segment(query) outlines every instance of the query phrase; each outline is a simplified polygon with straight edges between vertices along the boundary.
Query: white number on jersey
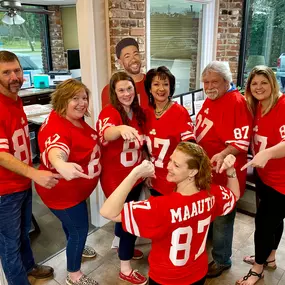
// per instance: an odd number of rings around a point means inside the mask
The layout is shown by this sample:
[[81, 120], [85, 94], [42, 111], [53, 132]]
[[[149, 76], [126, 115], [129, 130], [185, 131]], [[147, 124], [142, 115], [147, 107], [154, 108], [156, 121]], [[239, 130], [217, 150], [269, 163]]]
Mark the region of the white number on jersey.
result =
[[[256, 134], [255, 134], [253, 138], [253, 140], [254, 144], [258, 145], [260, 142], [260, 146], [258, 152], [262, 151], [262, 150], [266, 149], [267, 143], [267, 137]], [[257, 155], [256, 154], [254, 150], [254, 148], [252, 148], [253, 155]]]
[[146, 201], [131, 202], [133, 203], [131, 204], [133, 209], [143, 209], [147, 210], [151, 209], [151, 207], [150, 202], [146, 200]]
[[235, 139], [248, 139], [248, 136], [249, 126], [244, 126], [240, 128], [235, 128], [234, 131], [234, 135]]
[[200, 114], [199, 114], [196, 120], [197, 121], [196, 128], [195, 126], [196, 131], [198, 130], [201, 125], [201, 128], [205, 127], [197, 137], [196, 139], [197, 143], [203, 139], [203, 138], [211, 128], [213, 126], [214, 122], [206, 118], [203, 119], [202, 115]]
[[279, 129], [280, 134], [282, 139], [285, 139], [285, 125], [282, 125]]
[[28, 125], [27, 125], [23, 128], [25, 129], [19, 129], [15, 131], [12, 137], [13, 144], [14, 148], [15, 151], [14, 156], [21, 161], [27, 164], [29, 164], [30, 160], [29, 149], [28, 151], [27, 141], [29, 138], [29, 132]]
[[[93, 178], [99, 175], [101, 171], [101, 164], [99, 163], [100, 157], [100, 149], [98, 145], [96, 145], [93, 149], [93, 151], [91, 155], [90, 161], [88, 165], [88, 177], [89, 175], [92, 179]], [[96, 165], [97, 166], [97, 170], [95, 173]], [[98, 156], [98, 158], [95, 157]]]
[[[121, 163], [122, 165], [126, 167], [130, 167], [136, 164], [140, 158], [138, 154], [138, 150], [140, 149], [140, 144], [138, 140], [137, 139], [133, 141], [133, 142], [135, 145], [135, 147], [134, 148], [130, 148], [130, 144], [133, 143], [129, 141], [124, 141], [123, 148], [123, 150], [120, 157]], [[131, 156], [131, 160], [130, 158]]]
[[[184, 266], [187, 262], [190, 256], [192, 237], [193, 239], [193, 229], [189, 226], [187, 227], [181, 227], [173, 231], [171, 239], [171, 245], [170, 250], [169, 257], [174, 266]], [[195, 260], [204, 252], [206, 244], [207, 235], [209, 228], [209, 227], [211, 220], [211, 216], [209, 216], [209, 217], [205, 219], [198, 222], [198, 225], [197, 234], [204, 234], [204, 237], [201, 245], [198, 251], [195, 255]], [[182, 259], [178, 259], [177, 256], [179, 251], [185, 251], [184, 256]], [[179, 243], [181, 235], [187, 235], [186, 240], [184, 243]]]
[[[161, 144], [162, 147], [156, 161], [152, 161], [156, 167], [163, 168], [164, 161], [163, 161], [165, 157], [167, 152], [170, 145], [170, 140], [168, 139], [163, 139], [154, 137], [154, 148], [159, 148]], [[147, 135], [146, 138], [148, 149], [151, 155], [152, 155], [152, 144], [150, 139]]]

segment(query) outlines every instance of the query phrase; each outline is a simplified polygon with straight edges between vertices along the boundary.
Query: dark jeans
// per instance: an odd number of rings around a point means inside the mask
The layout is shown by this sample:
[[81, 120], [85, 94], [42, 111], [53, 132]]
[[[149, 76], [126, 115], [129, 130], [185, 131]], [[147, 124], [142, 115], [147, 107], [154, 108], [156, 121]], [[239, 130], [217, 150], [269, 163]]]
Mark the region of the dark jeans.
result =
[[[194, 283], [188, 285], [203, 285], [206, 279], [206, 277], [204, 277], [204, 278]], [[150, 278], [149, 279], [149, 283], [147, 284], [152, 285], [162, 285], [164, 284], [160, 284], [156, 282]]]
[[257, 178], [256, 185], [260, 201], [259, 207], [258, 207], [255, 219], [255, 232], [254, 236], [255, 246], [255, 259], [258, 264], [262, 264], [266, 261], [272, 250], [276, 250], [277, 249], [281, 239], [283, 231], [283, 221], [285, 217], [285, 195], [284, 195], [263, 183], [260, 178]]
[[[124, 261], [129, 260], [131, 260], [134, 254], [135, 242], [137, 237], [129, 233], [124, 231], [122, 227], [122, 223], [116, 223], [115, 228], [115, 235], [120, 238], [119, 249], [118, 251], [119, 259]], [[136, 185], [129, 194], [126, 199], [126, 202], [134, 201], [138, 201], [142, 188], [143, 183], [139, 183], [141, 184]]]
[[50, 209], [61, 222], [64, 231], [67, 239], [66, 255], [67, 257], [67, 272], [76, 272], [80, 270], [81, 266], [82, 255], [86, 240], [88, 232], [89, 223], [88, 222], [88, 214], [86, 200], [74, 206], [66, 209], [60, 210]]
[[31, 225], [32, 215], [32, 191], [30, 188], [29, 190], [11, 194], [0, 196], [0, 254], [2, 265], [4, 271], [9, 285], [28, 285], [30, 284], [27, 277], [27, 273], [33, 268], [35, 264], [30, 244], [29, 233]]

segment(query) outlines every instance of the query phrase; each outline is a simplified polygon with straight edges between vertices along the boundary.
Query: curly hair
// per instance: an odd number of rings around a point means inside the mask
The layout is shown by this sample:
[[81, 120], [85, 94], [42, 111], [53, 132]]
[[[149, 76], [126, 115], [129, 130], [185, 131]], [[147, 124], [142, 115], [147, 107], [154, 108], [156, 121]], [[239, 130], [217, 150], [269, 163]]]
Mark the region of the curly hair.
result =
[[116, 93], [116, 84], [120, 81], [126, 80], [132, 83], [132, 84], [134, 88], [135, 95], [130, 107], [140, 127], [143, 127], [146, 120], [146, 118], [145, 114], [139, 104], [135, 83], [131, 76], [130, 76], [125, 72], [117, 72], [112, 75], [112, 76], [110, 80], [110, 85], [109, 83], [110, 88], [109, 91], [110, 101], [112, 105], [120, 114], [124, 125], [129, 125], [130, 123], [127, 113], [120, 102]]
[[172, 97], [175, 91], [175, 77], [170, 71], [167, 67], [163, 66], [159, 66], [161, 67], [151, 69], [147, 72], [145, 81], [144, 82], [145, 90], [148, 96], [149, 100], [149, 104], [154, 108], [156, 107], [155, 105], [154, 96], [151, 94], [150, 89], [151, 91], [151, 86], [153, 79], [153, 78], [157, 76], [159, 79], [164, 80], [168, 78], [169, 80], [170, 88], [170, 92], [169, 99]]
[[[84, 84], [79, 81], [75, 79], [68, 79], [56, 86], [56, 90], [52, 93], [51, 97], [51, 101], [52, 107], [58, 115], [65, 117], [69, 101], [79, 92], [83, 90], [86, 92], [88, 104], [89, 104], [90, 91], [89, 90]], [[85, 114], [86, 116], [90, 116], [90, 114], [88, 110], [87, 110]]]
[[197, 144], [189, 142], [180, 142], [176, 148], [176, 150], [178, 150], [182, 152], [188, 156], [187, 164], [189, 169], [195, 169], [199, 170], [195, 177], [195, 183], [197, 188], [203, 190], [209, 190], [212, 180], [212, 174], [211, 176], [212, 168], [211, 163], [209, 158], [203, 148]]

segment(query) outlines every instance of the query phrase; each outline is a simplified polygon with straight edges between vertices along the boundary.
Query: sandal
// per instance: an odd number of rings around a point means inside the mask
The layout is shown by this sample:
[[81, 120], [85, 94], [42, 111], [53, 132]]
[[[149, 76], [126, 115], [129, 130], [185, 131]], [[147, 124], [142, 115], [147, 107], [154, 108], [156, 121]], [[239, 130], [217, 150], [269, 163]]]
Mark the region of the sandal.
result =
[[[268, 264], [273, 263], [275, 262], [275, 258], [274, 260], [268, 261], [267, 260], [264, 264], [264, 269], [273, 270], [277, 269], [277, 265], [276, 264], [272, 266]], [[253, 255], [249, 256], [245, 256], [243, 259], [244, 262], [248, 264], [253, 265], [255, 261], [255, 256]]]
[[[253, 271], [250, 269], [247, 275], [244, 276], [241, 282], [248, 280], [249, 277], [253, 276], [258, 277], [257, 281], [253, 284], [251, 285], [254, 285], [263, 278], [264, 278], [263, 270], [261, 273], [256, 273], [258, 272]], [[242, 284], [238, 281], [237, 280], [236, 285], [239, 285]]]

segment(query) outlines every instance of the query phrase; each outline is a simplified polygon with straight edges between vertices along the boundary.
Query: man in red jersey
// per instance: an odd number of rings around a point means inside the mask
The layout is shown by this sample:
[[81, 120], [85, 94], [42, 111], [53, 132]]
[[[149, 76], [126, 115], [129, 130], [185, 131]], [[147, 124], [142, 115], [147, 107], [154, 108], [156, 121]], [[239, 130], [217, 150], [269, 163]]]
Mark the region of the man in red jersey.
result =
[[[232, 154], [236, 156], [236, 163], [237, 175], [239, 182], [241, 195], [245, 192], [246, 171], [241, 172], [240, 169], [247, 161], [247, 153], [251, 136], [252, 122], [252, 118], [247, 108], [245, 99], [232, 83], [232, 75], [228, 67], [223, 62], [214, 61], [207, 65], [202, 74], [202, 79], [204, 86], [204, 90], [207, 97], [201, 109], [196, 118], [196, 123], [195, 132], [197, 143], [203, 147], [210, 158], [214, 168], [213, 175], [213, 183], [219, 185], [226, 186], [227, 176], [223, 173], [219, 173], [223, 160], [228, 154]], [[213, 247], [212, 251], [213, 261], [209, 265], [207, 277], [212, 278], [221, 275], [223, 271], [231, 267], [232, 244], [233, 234], [233, 226], [236, 211], [225, 216], [217, 218], [213, 224]]]
[[[132, 77], [135, 83], [138, 96], [140, 104], [142, 108], [146, 108], [148, 105], [148, 97], [145, 91], [144, 84], [145, 74], [141, 73], [141, 59], [139, 51], [139, 47], [137, 41], [133, 38], [123, 38], [116, 46], [116, 55], [120, 64], [124, 70], [128, 75]], [[101, 95], [102, 105], [102, 109], [110, 102], [109, 95], [109, 84], [103, 88]]]
[[0, 51], [0, 156], [0, 256], [2, 264], [8, 283], [13, 284], [29, 285], [28, 275], [38, 278], [45, 278], [53, 275], [53, 269], [47, 266], [37, 265], [36, 266], [30, 244], [29, 234], [32, 216], [32, 199], [31, 180], [50, 189], [57, 184], [59, 176], [48, 171], [40, 171], [32, 167], [30, 148], [29, 133], [27, 118], [24, 112], [22, 102], [18, 95], [18, 93], [23, 83], [23, 70], [16, 55], [8, 51]]

